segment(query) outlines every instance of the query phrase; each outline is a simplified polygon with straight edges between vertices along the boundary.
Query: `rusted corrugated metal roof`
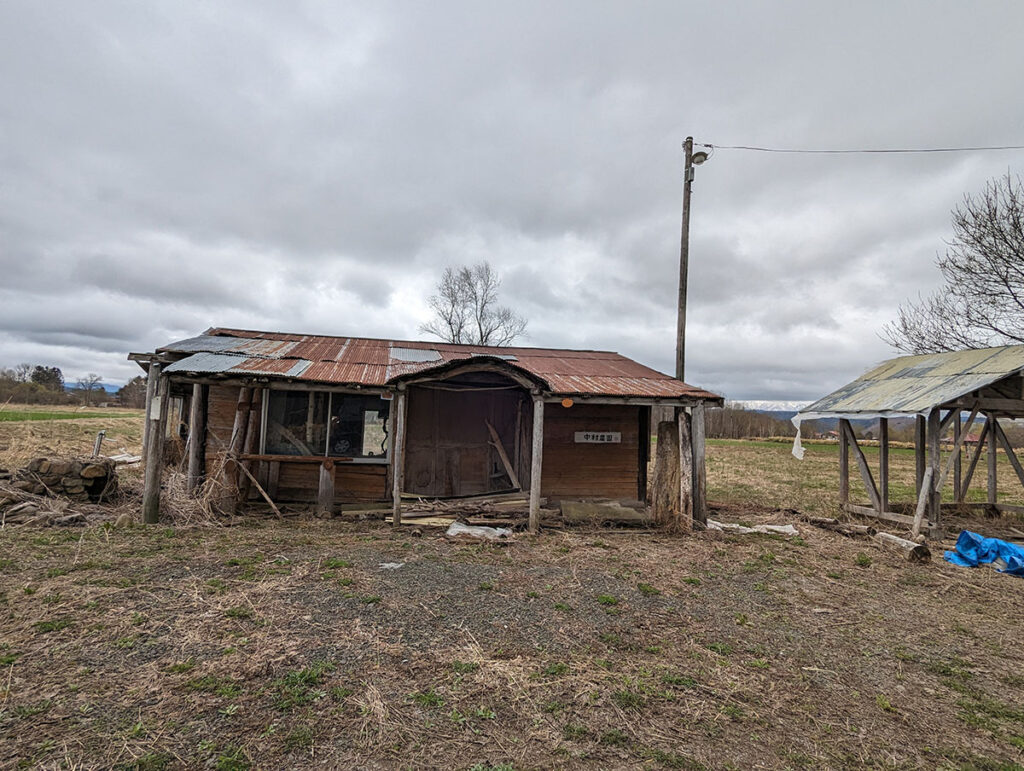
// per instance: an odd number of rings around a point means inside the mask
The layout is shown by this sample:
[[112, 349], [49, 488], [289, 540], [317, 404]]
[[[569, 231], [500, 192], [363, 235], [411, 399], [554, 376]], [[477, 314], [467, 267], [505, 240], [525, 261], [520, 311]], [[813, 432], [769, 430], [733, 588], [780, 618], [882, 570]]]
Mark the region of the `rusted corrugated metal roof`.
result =
[[157, 352], [189, 354], [165, 368], [167, 372], [257, 374], [312, 382], [385, 388], [406, 377], [483, 357], [502, 360], [509, 368], [524, 373], [554, 394], [562, 395], [721, 400], [717, 395], [691, 386], [613, 352], [515, 347], [488, 347], [429, 342], [319, 336], [214, 328], [199, 336], [160, 347]]
[[1004, 378], [1024, 370], [1024, 345], [899, 357], [885, 362], [861, 377], [803, 409], [799, 414], [866, 414], [889, 413], [921, 414]]

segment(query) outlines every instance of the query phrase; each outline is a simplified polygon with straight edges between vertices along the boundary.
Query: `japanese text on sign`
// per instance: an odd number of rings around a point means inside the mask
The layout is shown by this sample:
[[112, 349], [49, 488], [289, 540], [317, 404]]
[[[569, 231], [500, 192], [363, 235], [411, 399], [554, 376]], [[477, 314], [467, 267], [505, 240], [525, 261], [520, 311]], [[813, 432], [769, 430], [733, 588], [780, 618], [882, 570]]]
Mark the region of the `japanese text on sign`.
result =
[[621, 432], [599, 431], [579, 431], [575, 433], [575, 443], [621, 443]]

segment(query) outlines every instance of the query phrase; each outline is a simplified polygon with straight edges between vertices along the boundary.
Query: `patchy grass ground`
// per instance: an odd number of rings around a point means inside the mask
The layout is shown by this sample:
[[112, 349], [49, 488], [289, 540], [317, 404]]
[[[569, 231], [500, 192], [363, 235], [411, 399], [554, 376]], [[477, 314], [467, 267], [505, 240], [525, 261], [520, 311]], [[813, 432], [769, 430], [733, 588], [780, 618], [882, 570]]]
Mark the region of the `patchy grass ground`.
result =
[[[796, 509], [821, 516], [835, 516], [838, 505], [838, 444], [806, 444], [804, 460], [798, 461], [792, 456], [790, 443], [740, 440], [707, 440], [708, 490], [709, 499], [726, 503]], [[915, 501], [915, 459], [913, 449], [890, 449], [890, 501]], [[1005, 453], [999, 451], [996, 475], [1000, 502], [1024, 505], [1024, 491]], [[986, 501], [987, 465], [983, 457], [977, 466], [967, 500], [981, 502]], [[850, 465], [851, 501], [869, 505], [869, 498], [851, 453]], [[876, 482], [878, 478], [878, 447], [865, 447], [864, 451]], [[943, 501], [952, 502], [952, 479], [945, 485]], [[963, 464], [965, 473], [968, 463], [966, 459]]]
[[[797, 522], [799, 539], [705, 533], [679, 538], [637, 532], [550, 532], [503, 548], [449, 544], [427, 528], [420, 539], [375, 522], [253, 522], [237, 528], [0, 529], [0, 766], [18, 768], [268, 768], [320, 766], [374, 768], [907, 768], [1016, 769], [1024, 762], [1024, 653], [1019, 645], [1024, 614], [1024, 582], [984, 569], [972, 571], [945, 564], [912, 565], [864, 540], [848, 539]], [[835, 450], [816, 447], [798, 464], [784, 444], [709, 442], [709, 485], [720, 519], [746, 522], [787, 521], [775, 506], [834, 514]], [[96, 431], [88, 420], [51, 422], [47, 445], [90, 448]], [[913, 480], [913, 456], [893, 460], [904, 485]], [[108, 431], [131, 443], [131, 432], [101, 418]]]

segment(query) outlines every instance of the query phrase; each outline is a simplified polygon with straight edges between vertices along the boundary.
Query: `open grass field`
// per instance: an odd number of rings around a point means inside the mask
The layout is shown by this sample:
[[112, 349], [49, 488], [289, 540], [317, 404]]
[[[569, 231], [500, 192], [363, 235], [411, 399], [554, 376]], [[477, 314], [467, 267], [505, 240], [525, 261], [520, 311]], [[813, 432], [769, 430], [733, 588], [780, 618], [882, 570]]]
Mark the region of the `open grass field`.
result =
[[0, 468], [15, 468], [38, 456], [91, 455], [97, 432], [107, 430], [102, 452], [109, 454], [124, 453], [139, 454], [141, 447], [143, 410], [115, 408], [96, 408], [49, 406], [8, 405], [0, 411]]
[[304, 767], [514, 769], [553, 768], [906, 768], [1017, 769], [1024, 763], [1024, 582], [987, 569], [965, 570], [940, 561], [915, 566], [871, 543], [808, 527], [771, 509], [783, 507], [833, 514], [836, 448], [814, 446], [799, 464], [780, 443], [709, 442], [709, 485], [723, 521], [796, 523], [800, 538], [699, 533], [685, 538], [624, 531], [549, 532], [502, 547], [447, 543], [427, 528], [421, 537], [375, 522], [259, 520], [237, 527], [46, 530], [7, 527], [0, 535], [0, 768], [207, 768], [226, 769]]

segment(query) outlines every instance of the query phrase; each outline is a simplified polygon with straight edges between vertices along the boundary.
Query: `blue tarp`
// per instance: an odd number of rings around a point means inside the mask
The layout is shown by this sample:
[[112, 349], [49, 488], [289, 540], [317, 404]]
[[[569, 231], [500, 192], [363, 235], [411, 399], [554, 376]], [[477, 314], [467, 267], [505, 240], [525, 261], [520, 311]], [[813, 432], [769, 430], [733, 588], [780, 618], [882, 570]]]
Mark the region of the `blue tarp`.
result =
[[1000, 561], [1006, 566], [997, 571], [1024, 578], [1024, 547], [994, 538], [986, 538], [976, 533], [964, 530], [959, 535], [954, 551], [945, 551], [944, 558], [950, 563], [966, 567], [976, 567], [980, 564]]

